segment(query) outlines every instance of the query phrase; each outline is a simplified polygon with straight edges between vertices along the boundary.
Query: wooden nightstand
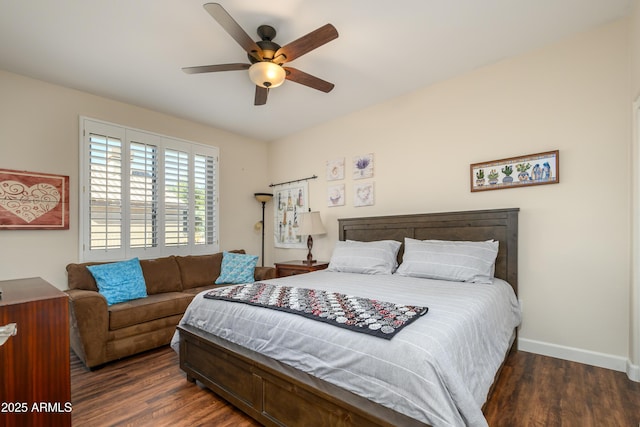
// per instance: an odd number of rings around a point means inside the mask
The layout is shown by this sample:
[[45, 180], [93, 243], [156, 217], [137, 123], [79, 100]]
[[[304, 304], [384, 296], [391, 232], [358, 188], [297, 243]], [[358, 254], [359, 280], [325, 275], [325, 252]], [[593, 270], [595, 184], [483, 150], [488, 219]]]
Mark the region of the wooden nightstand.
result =
[[297, 260], [293, 260], [291, 261], [287, 261], [275, 263], [276, 271], [276, 277], [283, 277], [306, 273], [314, 271], [326, 269], [330, 263], [326, 261], [318, 261], [312, 264], [307, 264], [307, 261]]

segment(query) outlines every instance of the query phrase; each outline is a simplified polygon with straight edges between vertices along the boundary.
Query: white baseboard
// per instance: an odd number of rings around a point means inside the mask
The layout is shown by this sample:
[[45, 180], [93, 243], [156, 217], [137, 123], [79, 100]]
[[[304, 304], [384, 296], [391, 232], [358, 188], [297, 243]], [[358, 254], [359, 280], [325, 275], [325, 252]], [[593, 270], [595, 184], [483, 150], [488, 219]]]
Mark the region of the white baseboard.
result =
[[518, 349], [524, 351], [571, 361], [622, 372], [625, 372], [630, 379], [634, 381], [640, 381], [640, 366], [633, 365], [629, 359], [609, 354], [602, 353], [537, 341], [523, 338], [518, 338]]
[[636, 382], [640, 382], [640, 366], [632, 364], [630, 360], [628, 360], [627, 363], [627, 367], [626, 371], [627, 375], [631, 380]]

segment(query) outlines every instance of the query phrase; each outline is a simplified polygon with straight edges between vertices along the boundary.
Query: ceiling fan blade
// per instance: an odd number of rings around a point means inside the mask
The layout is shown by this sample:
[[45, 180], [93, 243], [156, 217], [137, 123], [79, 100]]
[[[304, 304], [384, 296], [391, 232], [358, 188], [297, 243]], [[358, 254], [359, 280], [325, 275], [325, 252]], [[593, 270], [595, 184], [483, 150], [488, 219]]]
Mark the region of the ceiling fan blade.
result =
[[270, 89], [259, 86], [256, 85], [256, 87], [254, 105], [258, 106], [261, 105], [265, 105], [267, 101], [267, 98], [269, 90]]
[[188, 74], [193, 74], [214, 72], [227, 71], [245, 70], [250, 68], [250, 64], [238, 63], [233, 63], [229, 64], [225, 64], [211, 65], [201, 66], [185, 67], [181, 69]]
[[338, 37], [338, 33], [335, 27], [331, 24], [327, 24], [290, 43], [280, 48], [273, 57], [276, 58], [280, 55], [284, 55], [284, 60], [282, 63], [291, 61], [337, 38]]
[[248, 54], [255, 57], [256, 59], [261, 60], [263, 55], [261, 48], [256, 43], [219, 3], [208, 3], [203, 6], [205, 9], [223, 28]]
[[286, 79], [321, 91], [327, 93], [331, 91], [335, 85], [331, 83], [309, 74], [292, 67], [283, 67], [287, 74]]

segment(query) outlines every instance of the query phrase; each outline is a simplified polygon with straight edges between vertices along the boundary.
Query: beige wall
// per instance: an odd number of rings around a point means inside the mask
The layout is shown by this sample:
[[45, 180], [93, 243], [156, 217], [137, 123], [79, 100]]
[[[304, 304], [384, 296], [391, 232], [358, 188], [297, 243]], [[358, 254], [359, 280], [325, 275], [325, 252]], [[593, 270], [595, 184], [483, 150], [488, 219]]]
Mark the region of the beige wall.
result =
[[[260, 207], [251, 194], [268, 190], [267, 183], [292, 180], [316, 174], [320, 178], [310, 181], [311, 207], [321, 212], [329, 234], [315, 239], [314, 255], [328, 260], [337, 236], [337, 218], [346, 217], [506, 207], [520, 207], [520, 297], [523, 301], [524, 319], [520, 335], [524, 347], [593, 362], [618, 369], [617, 363], [630, 357], [629, 336], [639, 339], [630, 327], [631, 166], [629, 159], [632, 123], [629, 112], [632, 98], [640, 94], [640, 14], [637, 0], [631, 20], [614, 23], [526, 55], [483, 68], [269, 144], [259, 142], [195, 123], [100, 97], [0, 71], [0, 167], [70, 175], [72, 227], [67, 231], [0, 231], [0, 280], [39, 275], [62, 289], [67, 285], [63, 266], [78, 259], [78, 116], [82, 115], [220, 147], [221, 155], [221, 249], [244, 248], [256, 254], [260, 249], [260, 234], [252, 226], [260, 217]], [[472, 194], [469, 190], [469, 163], [557, 149], [561, 152], [561, 184]], [[372, 152], [375, 156], [375, 206], [354, 208], [350, 162], [353, 156]], [[345, 156], [347, 163], [347, 206], [326, 208], [325, 161]], [[272, 249], [271, 203], [267, 211], [267, 262], [304, 257], [306, 251]]]
[[633, 170], [633, 176], [631, 190], [631, 196], [633, 203], [632, 218], [633, 251], [632, 256], [632, 280], [630, 304], [631, 313], [630, 320], [630, 359], [631, 365], [628, 370], [632, 372], [630, 378], [640, 381], [640, 248], [640, 124], [640, 0], [634, 0], [629, 20], [630, 24], [630, 87], [630, 94], [634, 104], [632, 132], [632, 154], [631, 159]]
[[630, 25], [630, 42], [631, 82], [631, 94], [633, 100], [640, 96], [640, 0], [634, 0], [629, 19]]
[[[629, 356], [630, 210], [630, 129], [628, 79], [628, 21], [620, 21], [528, 54], [488, 66], [269, 144], [269, 178], [273, 183], [317, 174], [320, 178], [309, 182], [311, 207], [320, 211], [329, 234], [315, 239], [314, 254], [321, 259], [329, 258], [337, 235], [337, 218], [426, 212], [513, 207], [520, 207], [519, 286], [524, 314], [520, 337], [524, 347], [570, 353], [567, 358], [598, 358], [594, 363], [620, 369]], [[561, 184], [477, 193], [469, 191], [469, 163], [553, 150], [560, 149]], [[354, 208], [350, 159], [364, 153], [374, 153], [375, 206]], [[341, 157], [347, 159], [347, 206], [327, 208], [326, 197], [325, 161]], [[275, 261], [302, 257], [305, 250], [272, 249], [270, 255]]]
[[0, 71], [0, 168], [70, 175], [70, 229], [66, 231], [0, 230], [0, 280], [27, 277], [40, 276], [62, 289], [66, 288], [65, 264], [78, 261], [78, 154], [79, 116], [83, 115], [165, 135], [220, 147], [220, 240], [222, 249], [243, 248], [252, 253], [260, 253], [260, 237], [252, 227], [261, 216], [258, 202], [252, 197], [255, 191], [264, 191], [267, 183], [266, 144], [203, 125], [112, 100]]

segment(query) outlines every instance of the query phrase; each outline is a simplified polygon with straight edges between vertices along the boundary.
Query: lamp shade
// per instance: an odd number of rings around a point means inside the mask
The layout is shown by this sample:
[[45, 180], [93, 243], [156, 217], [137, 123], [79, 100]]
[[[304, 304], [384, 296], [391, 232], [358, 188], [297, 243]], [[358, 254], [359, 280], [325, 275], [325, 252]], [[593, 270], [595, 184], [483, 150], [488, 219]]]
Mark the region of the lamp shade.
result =
[[302, 235], [314, 235], [325, 234], [326, 232], [321, 220], [320, 213], [316, 211], [312, 212], [305, 212], [299, 214], [299, 225], [300, 223], [299, 234]]
[[272, 199], [273, 195], [274, 194], [268, 193], [254, 193], [254, 197], [255, 197], [257, 201], [264, 203], [268, 202]]
[[253, 63], [249, 69], [249, 76], [252, 82], [258, 86], [266, 88], [273, 88], [282, 85], [286, 76], [286, 72], [280, 65], [266, 61]]

